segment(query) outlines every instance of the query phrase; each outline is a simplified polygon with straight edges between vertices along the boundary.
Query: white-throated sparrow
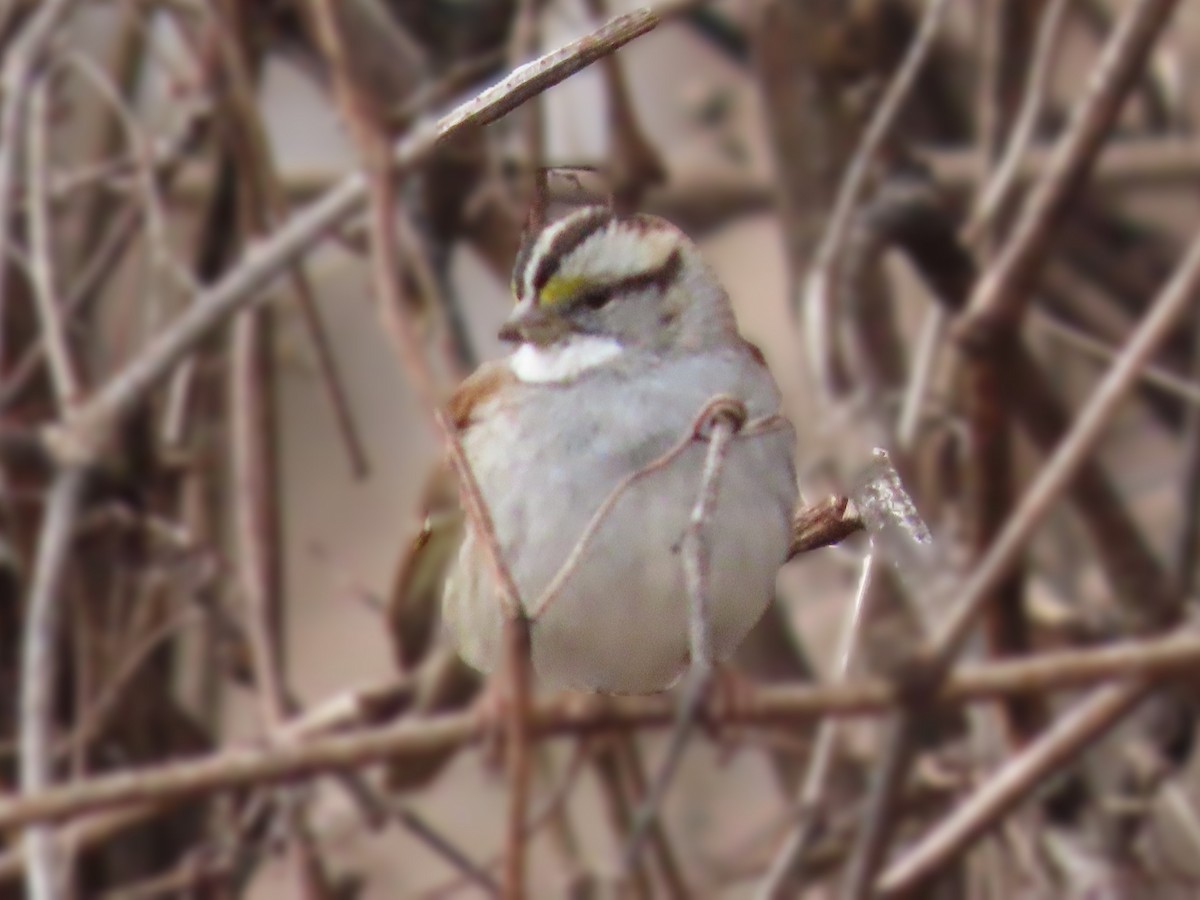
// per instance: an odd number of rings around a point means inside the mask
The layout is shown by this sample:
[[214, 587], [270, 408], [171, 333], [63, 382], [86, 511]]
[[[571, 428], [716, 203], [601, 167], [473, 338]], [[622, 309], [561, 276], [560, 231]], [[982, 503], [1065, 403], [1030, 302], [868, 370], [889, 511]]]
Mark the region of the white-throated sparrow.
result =
[[[512, 356], [481, 366], [456, 392], [449, 406], [531, 623], [532, 661], [545, 685], [607, 692], [646, 693], [669, 688], [689, 662], [688, 602], [680, 547], [701, 482], [707, 444], [688, 440], [699, 415], [718, 394], [742, 401], [752, 421], [771, 421], [772, 427], [743, 430], [729, 448], [713, 513], [708, 523], [710, 624], [716, 660], [730, 655], [773, 598], [776, 573], [786, 556], [797, 491], [793, 462], [794, 432], [778, 415], [779, 393], [759, 352], [739, 336], [728, 297], [692, 242], [669, 222], [648, 215], [621, 216], [590, 206], [553, 223], [527, 241], [517, 259], [512, 281], [517, 304], [500, 335], [518, 344]], [[443, 617], [465, 661], [489, 672], [501, 658], [502, 614], [489, 569], [470, 523], [466, 523], [443, 593]]]

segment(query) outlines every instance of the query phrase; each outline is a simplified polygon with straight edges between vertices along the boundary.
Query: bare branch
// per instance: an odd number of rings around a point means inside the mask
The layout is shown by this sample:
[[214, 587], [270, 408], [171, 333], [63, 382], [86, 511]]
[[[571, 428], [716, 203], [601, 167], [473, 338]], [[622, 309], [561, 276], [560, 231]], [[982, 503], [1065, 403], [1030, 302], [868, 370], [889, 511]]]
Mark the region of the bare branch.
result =
[[[43, 61], [43, 55], [56, 30], [74, 6], [74, 0], [46, 0], [31, 17], [12, 46], [6, 49], [7, 59], [0, 77], [0, 94], [4, 99], [0, 120], [0, 247], [8, 247], [16, 183], [19, 171], [19, 153], [22, 145], [21, 136], [30, 99], [30, 85]], [[0, 259], [0, 322], [4, 321], [7, 275], [7, 265]], [[4, 345], [3, 333], [0, 333], [0, 351]]]
[[[481, 740], [488, 728], [471, 711], [448, 713], [335, 735], [323, 735], [273, 748], [236, 747], [196, 760], [126, 770], [0, 802], [0, 828], [20, 827], [35, 822], [62, 820], [88, 812], [139, 802], [163, 803], [241, 786], [277, 783], [391, 759], [414, 763]], [[1069, 689], [1114, 679], [1145, 682], [1192, 673], [1200, 668], [1200, 641], [1188, 631], [1165, 638], [1126, 642], [1096, 649], [1040, 654], [1030, 659], [963, 667], [926, 700], [930, 706], [996, 699], [1001, 696]], [[823, 686], [795, 685], [762, 688], [726, 716], [730, 724], [795, 726], [827, 715], [850, 716], [874, 715], [894, 710], [898, 695], [895, 686], [879, 680]], [[529, 725], [534, 736], [583, 735], [640, 728], [670, 728], [677, 717], [676, 705], [670, 696], [614, 696], [608, 704], [581, 705], [568, 696], [534, 702]], [[365, 707], [371, 709], [394, 693], [394, 686], [384, 686], [318, 705], [313, 714], [326, 727], [333, 721], [359, 721]]]
[[[69, 467], [58, 474], [44, 515], [22, 639], [20, 702], [20, 785], [25, 796], [47, 790], [54, 783], [55, 754], [54, 749], [56, 696], [63, 611], [62, 585], [77, 514], [87, 479], [83, 468]], [[29, 828], [24, 837], [28, 862], [26, 883], [30, 900], [56, 900], [64, 895], [68, 879], [64, 864], [57, 851], [53, 828], [43, 826]]]
[[[102, 440], [110, 427], [160, 382], [170, 369], [210, 332], [256, 298], [258, 292], [301, 255], [322, 240], [361, 207], [367, 196], [367, 177], [360, 173], [347, 176], [248, 252], [246, 258], [212, 286], [201, 291], [187, 310], [94, 394], [80, 410], [77, 429], [90, 440]], [[411, 169], [426, 159], [435, 148], [460, 130], [485, 125], [499, 118], [529, 99], [652, 29], [672, 15], [694, 4], [695, 0], [669, 0], [656, 6], [616, 17], [601, 28], [531, 62], [436, 121], [417, 126], [394, 147], [393, 164], [399, 171]]]

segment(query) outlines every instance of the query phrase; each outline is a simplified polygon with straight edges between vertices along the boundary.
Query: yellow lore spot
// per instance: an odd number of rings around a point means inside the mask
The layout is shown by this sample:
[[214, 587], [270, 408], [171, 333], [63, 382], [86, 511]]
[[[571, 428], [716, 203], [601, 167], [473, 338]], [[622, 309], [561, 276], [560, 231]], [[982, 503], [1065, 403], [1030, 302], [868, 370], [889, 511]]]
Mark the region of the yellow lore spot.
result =
[[538, 299], [540, 305], [549, 306], [555, 306], [578, 294], [587, 283], [588, 279], [576, 276], [562, 276], [556, 275], [551, 277], [539, 292]]

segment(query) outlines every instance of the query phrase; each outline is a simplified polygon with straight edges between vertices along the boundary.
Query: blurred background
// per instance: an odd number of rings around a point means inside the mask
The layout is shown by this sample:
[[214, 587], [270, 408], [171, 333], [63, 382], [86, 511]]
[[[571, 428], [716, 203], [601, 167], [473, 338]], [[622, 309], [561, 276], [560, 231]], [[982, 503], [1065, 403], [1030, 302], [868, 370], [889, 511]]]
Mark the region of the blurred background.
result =
[[[837, 277], [844, 286], [828, 332], [801, 315], [803, 286], [862, 130], [917, 32], [926, 4], [899, 0], [733, 0], [695, 5], [486, 128], [461, 131], [401, 180], [397, 225], [407, 305], [444, 394], [479, 361], [504, 351], [494, 334], [509, 308], [508, 273], [531, 207], [607, 202], [666, 215], [696, 238], [731, 295], [744, 334], [765, 352], [799, 435], [797, 460], [807, 501], [850, 492], [873, 444], [886, 444], [947, 559], [977, 559], [1168, 278], [1198, 222], [1200, 8], [1176, 3], [1111, 128], [1092, 175], [1053, 228], [1021, 317], [984, 350], [947, 324], [958, 313], [920, 262], [922, 235], [961, 237], [976, 267], [996, 259], [1087, 90], [1102, 49], [1134, 0], [960, 0], [947, 5], [927, 59], [871, 171]], [[446, 664], [436, 645], [406, 659], [407, 600], [394, 592], [397, 569], [418, 533], [439, 443], [382, 323], [361, 214], [328, 232], [264, 288], [255, 312], [208, 336], [122, 418], [82, 497], [62, 578], [53, 740], [56, 782], [194, 756], [286, 733], [286, 724], [336, 698]], [[0, 278], [0, 421], [4, 468], [0, 616], [0, 795], [17, 789], [18, 675], [39, 534], [54, 469], [37, 430], [71, 413], [294, 215], [361, 167], [310, 12], [301, 0], [96, 0], [86, 3], [0, 2]], [[57, 828], [76, 897], [479, 897], [496, 892], [507, 796], [503, 777], [470, 748], [426, 772], [341, 778], [92, 815]], [[1092, 646], [1175, 626], [1195, 593], [1200, 474], [1200, 323], [1193, 303], [1107, 430], [1098, 454], [1051, 513], [998, 597], [974, 659]], [[1193, 705], [1186, 691], [1140, 708], [1120, 737], [1062, 773], [1018, 817], [1021, 833], [990, 837], [937, 887], [945, 897], [1196, 896], [1200, 839], [1188, 778]], [[394, 135], [638, 4], [621, 0], [344, 0], [331, 6], [350, 57], [347, 76]], [[692, 742], [665, 808], [663, 837], [633, 895], [754, 897], [785, 839], [816, 729], [731, 730]], [[537, 753], [530, 896], [607, 896], [641, 773], [661, 760], [662, 735], [639, 735], [634, 752], [559, 740]], [[779, 601], [740, 653], [739, 666], [761, 683], [830, 678], [841, 621], [856, 589], [865, 538], [794, 558], [779, 575]], [[976, 722], [938, 721], [914, 778], [910, 837], [1053, 720], [1059, 696], [992, 707], [990, 754], [978, 752]], [[880, 733], [867, 721], [842, 728], [805, 874], [813, 896], [834, 896]], [[936, 616], [884, 573], [875, 583], [852, 675], [886, 675]], [[19, 830], [0, 836], [0, 897], [25, 897]], [[913, 430], [897, 437], [912, 374], [930, 364]], [[1002, 203], [984, 202], [1011, 140], [1018, 148]], [[904, 233], [911, 209], [935, 222]], [[469, 702], [473, 685], [429, 708]], [[42, 37], [42, 13], [60, 7]]]

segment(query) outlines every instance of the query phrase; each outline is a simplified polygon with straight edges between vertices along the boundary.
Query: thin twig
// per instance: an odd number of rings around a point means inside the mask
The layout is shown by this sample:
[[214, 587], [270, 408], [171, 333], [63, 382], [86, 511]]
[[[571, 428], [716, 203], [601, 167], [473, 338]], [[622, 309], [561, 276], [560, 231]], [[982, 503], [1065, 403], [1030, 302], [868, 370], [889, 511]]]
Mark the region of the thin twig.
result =
[[[294, 260], [321, 241], [362, 206], [367, 197], [368, 180], [361, 172], [348, 176], [308, 206], [296, 212], [288, 222], [248, 252], [244, 260], [213, 285], [201, 291], [186, 310], [101, 387], [81, 409], [77, 426], [81, 434], [102, 435], [120, 419], [208, 334], [258, 297], [258, 292]], [[653, 7], [618, 16], [604, 26], [529, 63], [434, 122], [418, 125], [395, 145], [392, 162], [399, 171], [408, 170], [425, 161], [436, 148], [460, 130], [491, 123], [529, 99], [655, 27], [673, 15], [695, 4], [696, 0], [668, 0]]]
[[55, 268], [48, 196], [48, 169], [50, 161], [48, 133], [51, 90], [51, 74], [45, 71], [33, 81], [28, 102], [31, 121], [28, 131], [28, 148], [26, 164], [28, 179], [29, 261], [41, 331], [44, 336], [52, 383], [60, 415], [66, 417], [78, 397], [79, 384], [71, 358], [54, 277]]
[[[81, 265], [62, 302], [63, 317], [68, 323], [94, 299], [107, 278], [115, 270], [123, 255], [136, 237], [144, 215], [144, 193], [143, 203], [127, 205], [118, 216], [106, 223], [101, 240], [88, 260]], [[164, 191], [179, 171], [186, 153], [194, 143], [209, 115], [208, 105], [193, 105], [188, 111], [180, 127], [167, 138], [156, 145], [155, 156], [156, 186]], [[45, 353], [45, 337], [39, 333], [25, 347], [22, 354], [7, 373], [7, 379], [0, 387], [0, 409], [5, 409], [14, 404], [26, 387], [31, 384]]]
[[[853, 495], [872, 541], [872, 554], [891, 563], [897, 576], [917, 603], [916, 612], [926, 631], [930, 630], [932, 602], [955, 571], [932, 539], [931, 534], [885, 450], [876, 448], [872, 465], [868, 467]], [[850, 859], [841, 895], [856, 898], [868, 895], [873, 874], [887, 847], [908, 768], [916, 752], [915, 739], [919, 732], [919, 720], [910, 695], [889, 714], [883, 733], [884, 750], [871, 775], [863, 819]]]
[[436, 829], [431, 826], [419, 813], [405, 805], [397, 803], [388, 807], [388, 814], [410, 832], [418, 837], [441, 858], [459, 871], [466, 880], [472, 883], [490, 897], [499, 897], [501, 893], [500, 886], [490, 874], [467, 856], [463, 851]]
[[[623, 766], [617, 740], [612, 740], [593, 752], [594, 767], [602, 792], [604, 805], [614, 838], [622, 846], [626, 845], [633, 830], [637, 810], [644, 802], [645, 792], [639, 797], [634, 796]], [[653, 883], [649, 867], [639, 862], [636, 866], [621, 875], [622, 886], [633, 900], [650, 900], [653, 896]], [[656, 820], [650, 827], [652, 832], [662, 823]], [[626, 739], [633, 741], [633, 735]]]
[[[1028, 489], [989, 550], [962, 585], [956, 605], [949, 612], [933, 641], [930, 662], [943, 672], [948, 668], [980, 611], [983, 600], [1020, 552], [1032, 533], [1087, 458], [1143, 366], [1188, 307], [1200, 287], [1200, 238], [1196, 239], [1118, 359], [1077, 417], [1074, 426]], [[1113, 701], [1113, 705], [1102, 707], [1113, 717], [1126, 707]], [[1043, 746], [1041, 739], [1029, 748]]]
[[[650, 826], [648, 838], [663, 881], [664, 895], [671, 900], [685, 900], [691, 895], [675, 850], [672, 846], [663, 823], [660, 818]], [[616, 753], [628, 779], [635, 802], [640, 805], [648, 795], [650, 785], [635, 734], [629, 733], [617, 737]]]
[[[808, 845], [815, 834], [819, 809], [835, 758], [837, 731], [837, 721], [826, 719], [821, 724], [800, 799], [800, 823], [771, 865], [758, 894], [765, 900], [781, 893], [788, 881], [799, 883], [802, 873], [796, 868], [803, 863]], [[901, 450], [910, 450], [916, 439], [920, 425], [922, 411], [936, 361], [945, 318], [940, 309], [934, 308], [926, 318], [896, 428], [896, 440]], [[857, 634], [865, 620], [865, 606], [878, 556], [872, 552], [863, 561], [858, 590], [846, 618], [838, 653], [839, 666], [834, 679], [842, 682], [847, 678]]]
[[[482, 739], [488, 728], [471, 711], [435, 715], [352, 732], [321, 736], [279, 747], [234, 747], [201, 759], [119, 771], [26, 796], [0, 799], [0, 830], [68, 818], [84, 813], [139, 802], [163, 803], [232, 788], [289, 781], [394, 758], [398, 763], [421, 761]], [[1130, 641], [1108, 647], [1043, 654], [1027, 659], [967, 667], [948, 678], [927, 703], [931, 706], [988, 700], [1013, 694], [1072, 689], [1113, 679], [1153, 680], [1193, 673], [1200, 669], [1200, 639], [1185, 633], [1147, 641]], [[863, 681], [840, 685], [763, 687], [727, 715], [732, 724], [795, 726], [828, 715], [851, 716], [877, 715], [896, 708], [896, 686], [882, 681]], [[565, 696], [534, 703], [530, 723], [534, 736], [581, 735], [645, 728], [669, 728], [677, 719], [677, 704], [670, 696], [615, 696], [604, 704], [582, 705]], [[360, 700], [339, 698], [333, 706], [360, 710]]]
[[[531, 233], [541, 229], [546, 223], [548, 198], [547, 189], [548, 177], [545, 165], [545, 105], [539, 96], [520, 112], [520, 125], [530, 179], [527, 202], [528, 208], [526, 227]], [[537, 49], [539, 34], [539, 3], [535, 0], [518, 0], [514, 14], [508, 50], [509, 67], [514, 69], [533, 56]], [[601, 62], [602, 67], [609, 65], [612, 58], [607, 56]]]
[[[43, 62], [43, 55], [57, 28], [71, 10], [75, 0], [46, 0], [30, 17], [19, 36], [6, 51], [6, 60], [0, 79], [0, 94], [4, 99], [0, 120], [0, 248], [8, 247], [11, 239], [10, 229], [19, 169], [20, 138], [30, 99], [30, 86]], [[7, 267], [4, 260], [0, 260], [0, 354], [6, 343], [2, 322], [7, 321], [6, 297]]]
[[[281, 186], [269, 139], [255, 103], [255, 90], [248, 62], [232, 40], [223, 40], [221, 44], [225, 76], [230, 85], [224, 105], [231, 120], [231, 132], [226, 142], [241, 164], [240, 169], [246, 184], [245, 193], [255, 201], [247, 206], [250, 226], [256, 239], [272, 225], [285, 219], [288, 214], [288, 199]], [[327, 327], [305, 267], [298, 261], [290, 269], [288, 281], [314, 354], [317, 374], [332, 412], [336, 429], [344, 447], [352, 475], [360, 480], [369, 474], [370, 466], [362, 436], [353, 412], [340, 367], [329, 336]], [[226, 14], [231, 18], [239, 15], [235, 7]]]
[[[962, 329], [967, 330], [985, 325], [990, 317], [1018, 317], [1027, 296], [1020, 290], [1044, 261], [1050, 230], [1075, 198], [1117, 114], [1121, 100], [1127, 95], [1178, 0], [1143, 0], [1130, 6], [1095, 67], [1091, 87], [1057, 148], [1051, 167], [1027, 204], [1013, 234], [975, 288]], [[1099, 387], [1073, 429], [1017, 507], [965, 583], [959, 602], [935, 637], [928, 676], [943, 677], [990, 593], [1001, 581], [1031, 533], [1086, 458], [1138, 371], [1186, 308], [1192, 280], [1200, 281], [1200, 245], [1199, 241], [1128, 346], [1125, 354]], [[890, 839], [891, 811], [913, 757], [911, 743], [915, 715], [911, 710], [896, 716], [873, 784], [869, 816], [856, 847], [843, 893], [844, 900], [861, 900], [869, 895], [875, 872]]]
[[1153, 46], [1171, 18], [1179, 0], [1140, 0], [1129, 5], [1094, 67], [1085, 93], [1078, 103], [1075, 114], [1064, 136], [1057, 145], [1045, 174], [1026, 203], [1010, 239], [1005, 244], [995, 263], [983, 274], [969, 301], [968, 323], [991, 316], [1017, 317], [1031, 293], [1024, 289], [1048, 253], [1054, 229], [1083, 186], [1127, 96], [1144, 68]]
[[334, 8], [328, 0], [313, 0], [317, 29], [335, 75], [336, 95], [355, 137], [372, 188], [370, 229], [374, 277], [383, 308], [384, 320], [401, 360], [422, 401], [431, 412], [459, 486], [460, 499], [481, 546], [495, 586], [504, 619], [505, 657], [501, 683], [507, 688], [507, 756], [510, 800], [506, 836], [504, 895], [512, 900], [524, 896], [526, 843], [524, 835], [532, 773], [528, 728], [530, 697], [530, 625], [513, 577], [501, 552], [491, 515], [452, 421], [437, 400], [437, 388], [414, 327], [408, 319], [400, 280], [395, 221], [392, 210], [395, 204], [395, 168], [384, 124], [376, 119], [370, 99], [362, 93], [349, 68], [348, 50], [340, 33]]
[[1002, 156], [995, 166], [980, 194], [965, 231], [965, 239], [970, 243], [990, 228], [1001, 212], [1007, 208], [1019, 186], [1023, 161], [1031, 147], [1052, 86], [1055, 66], [1060, 58], [1059, 44], [1067, 13], [1073, 0], [1053, 0], [1043, 13], [1022, 97], [1022, 103], [1005, 144]]
[[[1043, 310], [1039, 310], [1033, 323], [1036, 328], [1044, 330], [1057, 341], [1098, 361], [1111, 363], [1119, 356], [1120, 350], [1107, 342], [1091, 336], [1086, 332]], [[1152, 386], [1184, 402], [1193, 408], [1200, 408], [1200, 365], [1191, 378], [1185, 377], [1158, 364], [1148, 364], [1138, 378], [1148, 386]], [[1191, 508], [1192, 504], [1184, 503], [1184, 509]]]
[[[819, 829], [825, 794], [833, 767], [839, 734], [839, 721], [833, 718], [827, 718], [822, 721], [816, 737], [808, 768], [795, 813], [799, 822], [772, 862], [757, 894], [760, 900], [769, 900], [779, 895], [788, 882], [803, 884], [802, 865], [809, 845]], [[874, 556], [868, 554], [862, 561], [859, 582], [853, 601], [843, 621], [836, 656], [837, 664], [831, 678], [837, 683], [848, 679], [859, 633], [866, 619], [866, 609], [874, 568]]]
[[972, 795], [883, 873], [876, 888], [881, 896], [890, 897], [906, 895], [987, 830], [1053, 773], [1076, 758], [1080, 750], [1132, 710], [1148, 693], [1148, 683], [1137, 681], [1102, 687], [1065, 715], [987, 778]]
[[[27, 604], [21, 647], [19, 762], [21, 791], [26, 797], [46, 790], [53, 784], [56, 755], [54, 751], [55, 715], [63, 608], [62, 585], [76, 519], [87, 479], [85, 469], [72, 466], [63, 469], [55, 479], [43, 519], [31, 589]], [[53, 827], [44, 825], [29, 828], [25, 834], [26, 884], [30, 900], [55, 900], [64, 896], [68, 876], [58, 854]]]
[[271, 438], [262, 432], [271, 425], [266, 405], [269, 401], [262, 366], [264, 349], [262, 330], [265, 324], [257, 311], [236, 321], [231, 337], [230, 410], [230, 452], [237, 539], [235, 549], [241, 591], [247, 614], [246, 624], [263, 719], [268, 732], [273, 734], [283, 727], [291, 714], [284, 686], [286, 680], [280, 650], [281, 629], [278, 575], [278, 554], [274, 489], [272, 483]]
[[[1171, 569], [1176, 588], [1182, 596], [1191, 594], [1200, 579], [1200, 409], [1194, 405], [1185, 412], [1181, 451], [1183, 462], [1180, 492], [1182, 499], [1179, 527], [1172, 550]], [[1200, 313], [1194, 313], [1190, 369], [1193, 378], [1200, 378]]]
[[802, 288], [808, 355], [818, 385], [830, 385], [831, 366], [829, 333], [837, 300], [833, 295], [840, 257], [854, 221], [854, 214], [866, 188], [871, 171], [914, 86], [921, 71], [931, 54], [944, 17], [953, 4], [946, 0], [928, 0], [919, 28], [875, 110], [844, 175], [820, 245]]
[[962, 586], [957, 603], [947, 617], [934, 642], [934, 656], [941, 664], [949, 663], [978, 613], [981, 600], [1006, 570], [1052, 505], [1068, 486], [1072, 477], [1090, 454], [1142, 369], [1191, 304], [1200, 288], [1200, 237], [1192, 243], [1173, 275], [1152, 303], [1149, 311], [1116, 361], [1077, 416], [1073, 427], [1047, 462], [1021, 500], [989, 551]]
[[692, 436], [698, 438], [707, 430], [709, 445], [695, 503], [681, 543], [682, 564], [689, 605], [688, 610], [690, 663], [679, 701], [677, 718], [664, 760], [634, 820], [622, 854], [622, 871], [628, 873], [636, 869], [642, 846], [654, 822], [681, 760], [701, 705], [711, 686], [715, 668], [711, 629], [711, 601], [709, 580], [710, 550], [707, 531], [715, 509], [723, 466], [732, 440], [746, 422], [747, 412], [742, 402], [726, 395], [719, 395], [708, 402], [693, 424]]
[[[609, 124], [608, 130], [609, 148], [606, 169], [613, 208], [620, 214], [638, 210], [647, 189], [666, 180], [666, 171], [659, 154], [641, 126], [621, 63], [614, 55], [601, 60], [601, 74], [605, 84]], [[601, 21], [608, 16], [609, 0], [586, 0], [585, 4], [593, 20]]]
[[84, 53], [73, 53], [66, 58], [70, 66], [81, 74], [113, 113], [115, 119], [122, 127], [131, 150], [132, 171], [144, 212], [145, 235], [154, 267], [171, 279], [181, 291], [194, 292], [197, 286], [190, 270], [176, 258], [171, 248], [168, 227], [169, 218], [160, 185], [163, 161], [156, 152], [154, 141], [144, 134], [136, 113], [128, 104], [105, 71]]

